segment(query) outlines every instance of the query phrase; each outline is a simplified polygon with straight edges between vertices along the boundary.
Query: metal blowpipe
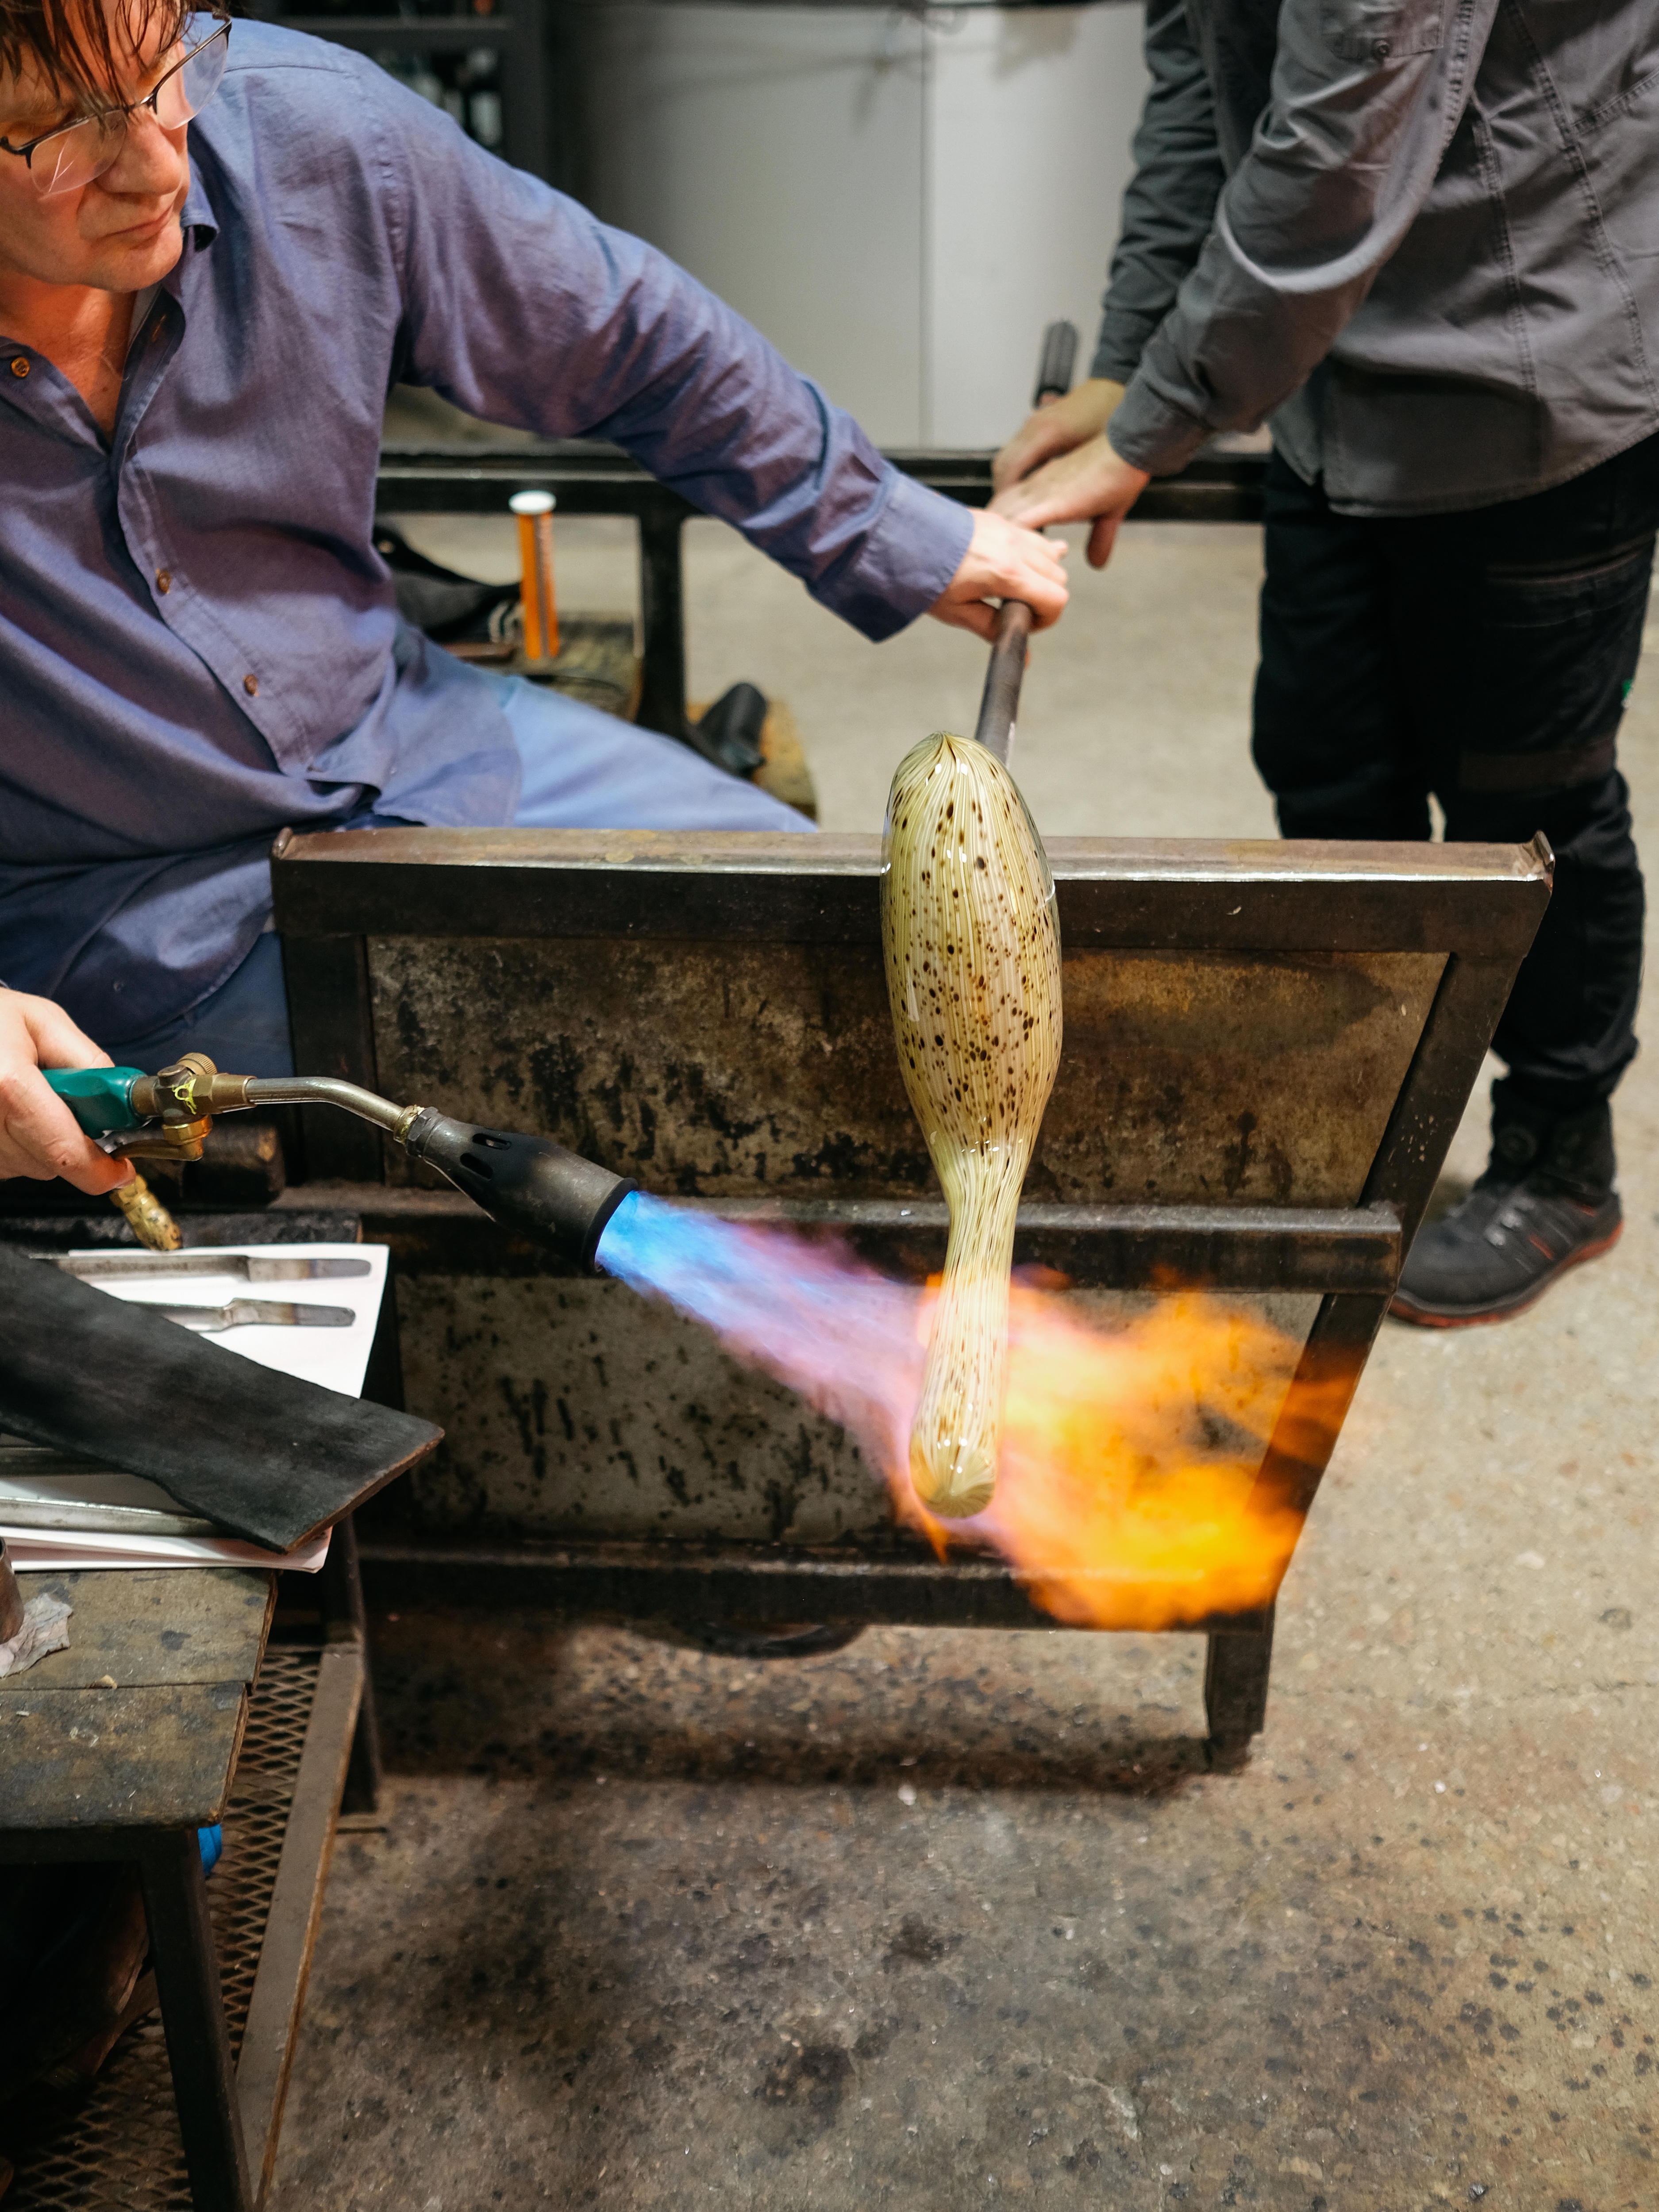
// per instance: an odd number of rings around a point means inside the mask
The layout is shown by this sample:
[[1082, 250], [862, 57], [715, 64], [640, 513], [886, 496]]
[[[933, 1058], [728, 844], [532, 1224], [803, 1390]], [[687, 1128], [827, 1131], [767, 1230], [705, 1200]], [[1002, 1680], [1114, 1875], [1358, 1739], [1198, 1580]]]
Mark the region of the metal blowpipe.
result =
[[114, 1156], [198, 1160], [216, 1115], [265, 1105], [330, 1103], [377, 1125], [412, 1156], [436, 1170], [498, 1222], [525, 1230], [584, 1268], [592, 1268], [600, 1237], [618, 1206], [637, 1186], [546, 1139], [455, 1121], [424, 1106], [400, 1106], [355, 1085], [326, 1077], [253, 1078], [220, 1073], [207, 1055], [192, 1053], [152, 1076], [131, 1068], [40, 1071], [87, 1133]]

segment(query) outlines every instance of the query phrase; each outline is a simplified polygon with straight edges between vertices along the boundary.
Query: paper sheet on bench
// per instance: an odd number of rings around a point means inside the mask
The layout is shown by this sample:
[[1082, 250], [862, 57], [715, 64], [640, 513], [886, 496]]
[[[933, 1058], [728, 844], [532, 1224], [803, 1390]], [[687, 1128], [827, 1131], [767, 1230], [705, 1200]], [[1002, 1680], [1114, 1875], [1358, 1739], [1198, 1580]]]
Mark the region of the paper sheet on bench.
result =
[[[144, 1478], [76, 1462], [0, 1435], [0, 1533], [19, 1569], [155, 1568], [229, 1565], [316, 1571], [327, 1556], [328, 1534], [284, 1555], [213, 1533], [212, 1524], [184, 1513], [160, 1486]], [[386, 1280], [387, 1249], [371, 1244], [309, 1243], [191, 1249], [189, 1256], [202, 1266], [201, 1274], [97, 1282], [95, 1287], [132, 1304], [222, 1305], [251, 1295], [350, 1307], [355, 1317], [350, 1328], [322, 1328], [258, 1324], [226, 1330], [215, 1339], [226, 1348], [263, 1365], [353, 1396], [363, 1389]], [[251, 1285], [244, 1276], [212, 1272], [214, 1255], [276, 1256], [285, 1252], [296, 1257], [355, 1259], [369, 1261], [370, 1272], [363, 1276]]]

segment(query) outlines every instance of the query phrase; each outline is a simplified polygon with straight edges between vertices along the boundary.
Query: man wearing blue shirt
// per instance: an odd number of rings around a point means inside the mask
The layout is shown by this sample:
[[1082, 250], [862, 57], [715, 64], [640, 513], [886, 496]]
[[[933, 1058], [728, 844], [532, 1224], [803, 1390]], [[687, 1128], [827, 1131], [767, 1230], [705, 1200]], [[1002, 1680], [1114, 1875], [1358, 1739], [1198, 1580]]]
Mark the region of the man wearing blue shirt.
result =
[[729, 309], [658, 253], [471, 144], [451, 122], [361, 57], [267, 26], [180, 11], [174, 0], [0, 0], [0, 1174], [65, 1172], [88, 1191], [122, 1179], [83, 1144], [34, 1072], [40, 1058], [98, 1059], [88, 1039], [156, 1066], [197, 1034], [248, 1072], [279, 1072], [288, 1050], [266, 863], [275, 831], [375, 824], [801, 828], [801, 817], [668, 740], [450, 658], [400, 621], [370, 532], [382, 409], [393, 382], [429, 386], [474, 415], [548, 436], [613, 439], [704, 510], [729, 520], [868, 637], [882, 639], [924, 611], [985, 635], [997, 597], [1026, 598], [1051, 623], [1065, 603], [1059, 550], [1023, 527], [945, 501], [891, 469], [853, 422]]

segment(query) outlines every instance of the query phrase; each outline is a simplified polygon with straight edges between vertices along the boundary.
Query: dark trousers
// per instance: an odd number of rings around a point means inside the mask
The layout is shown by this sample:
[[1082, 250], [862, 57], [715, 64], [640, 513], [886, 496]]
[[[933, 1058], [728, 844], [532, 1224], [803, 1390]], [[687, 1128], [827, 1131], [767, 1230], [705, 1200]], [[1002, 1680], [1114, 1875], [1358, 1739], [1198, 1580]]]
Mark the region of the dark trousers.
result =
[[1520, 1091], [1548, 1112], [1573, 1113], [1608, 1097], [1637, 1048], [1633, 1030], [1641, 975], [1644, 893], [1615, 738], [1640, 652], [1659, 516], [1659, 436], [1561, 487], [1482, 510], [1389, 520], [1340, 516], [1275, 453], [1269, 467], [1253, 750], [1285, 836], [1418, 840], [1430, 836], [1430, 793], [1440, 801], [1448, 840], [1522, 842], [1542, 829], [1557, 854], [1553, 896], [1493, 1041]]

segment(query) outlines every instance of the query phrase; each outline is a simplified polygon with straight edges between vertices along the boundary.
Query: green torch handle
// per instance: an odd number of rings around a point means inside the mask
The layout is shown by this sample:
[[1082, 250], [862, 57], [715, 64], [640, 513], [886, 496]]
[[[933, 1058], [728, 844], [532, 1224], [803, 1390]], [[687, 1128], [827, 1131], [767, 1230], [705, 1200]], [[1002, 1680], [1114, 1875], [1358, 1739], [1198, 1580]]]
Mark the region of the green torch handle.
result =
[[41, 1069], [48, 1085], [70, 1109], [82, 1129], [93, 1137], [130, 1130], [140, 1127], [143, 1118], [134, 1111], [131, 1102], [132, 1086], [143, 1072], [131, 1067], [107, 1067], [79, 1070]]

